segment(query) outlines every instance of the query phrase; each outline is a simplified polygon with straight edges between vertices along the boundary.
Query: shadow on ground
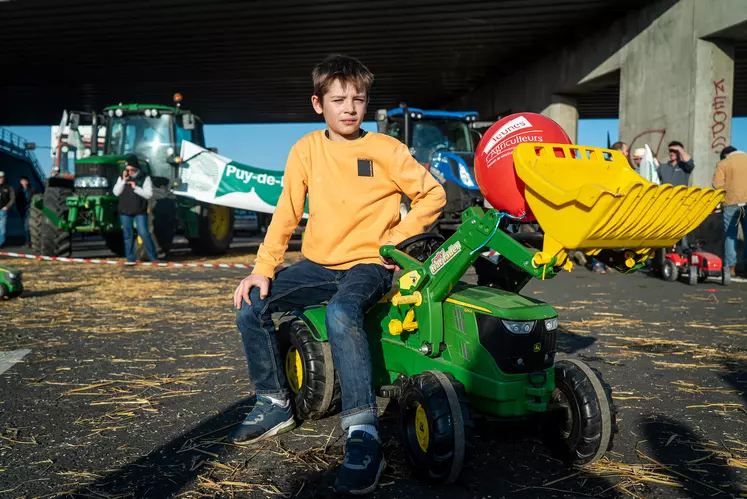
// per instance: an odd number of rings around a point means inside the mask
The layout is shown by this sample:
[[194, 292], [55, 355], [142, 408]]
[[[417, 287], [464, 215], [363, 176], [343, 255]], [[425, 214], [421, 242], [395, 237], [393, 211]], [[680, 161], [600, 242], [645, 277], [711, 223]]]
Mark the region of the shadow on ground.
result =
[[[646, 454], [663, 466], [657, 470], [672, 477], [682, 485], [683, 496], [692, 498], [713, 496], [728, 497], [740, 497], [740, 488], [733, 468], [726, 465], [724, 455], [719, 452], [729, 452], [723, 439], [719, 442], [712, 442], [701, 437], [694, 428], [685, 423], [661, 414], [655, 414], [641, 419], [640, 424], [644, 431], [647, 446], [653, 455]], [[641, 455], [643, 463], [654, 464], [651, 459]]]
[[[225, 446], [222, 441], [230, 426], [239, 421], [250, 408], [247, 401], [240, 401], [175, 439], [155, 449], [150, 453], [97, 481], [68, 492], [65, 496], [74, 498], [105, 497], [111, 498], [226, 497], [259, 497], [273, 495], [314, 499], [337, 497], [332, 488], [343, 451], [341, 434], [335, 417], [323, 422], [332, 437], [320, 449], [319, 441], [307, 440], [301, 450], [292, 450], [290, 442], [295, 434], [286, 434], [260, 445], [238, 448]], [[396, 437], [396, 403], [390, 403], [381, 417], [381, 435], [388, 463], [378, 488], [370, 497], [420, 498], [425, 497], [462, 498], [506, 496], [524, 498], [534, 498], [548, 494], [553, 497], [589, 497], [612, 498], [620, 497], [613, 483], [603, 478], [579, 475], [552, 458], [536, 437], [536, 425], [524, 421], [510, 424], [480, 421], [468, 461], [457, 483], [449, 486], [432, 485], [416, 479], [404, 461], [404, 455]], [[218, 476], [212, 473], [209, 466], [201, 466], [199, 461], [211, 461], [221, 466], [225, 463], [240, 463], [240, 474]], [[211, 446], [200, 445], [199, 453], [188, 451], [198, 441], [205, 442], [211, 435], [217, 443]], [[255, 484], [258, 488], [240, 488], [230, 484]], [[319, 426], [306, 423], [295, 435], [304, 433], [303, 427]], [[218, 488], [205, 488], [206, 481], [216, 484]], [[323, 467], [311, 465], [314, 460], [324, 463]], [[561, 478], [563, 483], [552, 484]]]

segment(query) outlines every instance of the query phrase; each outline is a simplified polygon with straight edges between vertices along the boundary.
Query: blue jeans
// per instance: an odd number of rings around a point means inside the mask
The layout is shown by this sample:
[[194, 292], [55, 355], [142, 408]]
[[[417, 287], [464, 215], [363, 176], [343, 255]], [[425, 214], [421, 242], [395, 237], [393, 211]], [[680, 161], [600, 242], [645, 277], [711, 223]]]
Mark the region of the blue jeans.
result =
[[148, 219], [147, 214], [133, 215], [135, 216], [120, 214], [120, 219], [124, 238], [125, 252], [127, 261], [132, 262], [136, 262], [136, 256], [133, 226], [134, 221], [136, 224], [137, 232], [143, 241], [148, 256], [151, 261], [157, 260], [157, 252], [154, 243], [148, 230]]
[[[735, 205], [724, 207], [723, 215], [725, 238], [725, 254], [724, 265], [728, 267], [736, 266], [737, 261], [737, 248], [738, 226], [741, 223], [743, 231], [747, 236], [747, 214], [745, 208]], [[747, 242], [744, 247], [743, 263], [747, 264]]]
[[6, 228], [8, 213], [8, 211], [0, 210], [0, 247], [5, 243]]
[[252, 288], [250, 294], [251, 306], [243, 302], [237, 313], [237, 326], [241, 333], [248, 364], [248, 372], [258, 395], [285, 397], [289, 392], [271, 314], [278, 312], [289, 312], [328, 301], [326, 312], [326, 327], [334, 364], [340, 380], [342, 400], [341, 426], [345, 430], [352, 425], [366, 424], [377, 425], [378, 419], [373, 383], [371, 360], [364, 324], [364, 314], [391, 289], [393, 273], [379, 264], [359, 264], [348, 270], [331, 270], [308, 260], [304, 260], [278, 272], [271, 282], [270, 292], [264, 300], [260, 300], [258, 287]]

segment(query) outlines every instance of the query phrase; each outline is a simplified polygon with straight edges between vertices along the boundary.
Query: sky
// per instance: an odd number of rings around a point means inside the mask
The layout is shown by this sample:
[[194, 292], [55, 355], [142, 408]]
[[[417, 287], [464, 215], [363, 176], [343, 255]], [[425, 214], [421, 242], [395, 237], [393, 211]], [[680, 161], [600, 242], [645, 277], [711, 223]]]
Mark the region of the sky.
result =
[[[206, 146], [217, 147], [220, 154], [235, 161], [267, 169], [282, 170], [291, 147], [296, 141], [309, 132], [323, 128], [325, 124], [321, 121], [317, 123], [225, 125], [205, 125]], [[578, 144], [596, 147], [607, 147], [607, 133], [613, 143], [618, 140], [618, 119], [581, 119], [578, 126]], [[48, 148], [37, 148], [36, 153], [44, 172], [49, 172], [51, 165], [50, 149], [51, 127], [5, 127], [11, 131], [40, 146]], [[732, 123], [732, 145], [742, 150], [747, 150], [747, 118], [733, 118]], [[376, 123], [371, 121], [363, 123], [363, 128], [372, 131], [376, 131]]]

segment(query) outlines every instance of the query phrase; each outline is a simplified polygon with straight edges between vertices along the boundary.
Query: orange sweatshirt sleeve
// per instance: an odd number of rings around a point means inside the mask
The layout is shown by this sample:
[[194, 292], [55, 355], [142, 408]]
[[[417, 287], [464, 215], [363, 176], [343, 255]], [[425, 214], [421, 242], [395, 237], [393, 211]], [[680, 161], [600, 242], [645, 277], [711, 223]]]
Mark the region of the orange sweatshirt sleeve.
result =
[[435, 179], [410, 153], [405, 145], [401, 144], [396, 147], [390, 174], [393, 181], [411, 201], [411, 209], [406, 218], [391, 230], [392, 241], [395, 245], [408, 238], [426, 231], [438, 218], [446, 202], [446, 194], [444, 189]]
[[307, 170], [295, 146], [291, 149], [286, 165], [283, 181], [283, 188], [270, 224], [267, 230], [264, 241], [259, 247], [252, 274], [258, 274], [273, 279], [275, 275], [275, 270], [284, 262], [284, 255], [293, 232], [298, 226], [303, 216], [307, 193]]

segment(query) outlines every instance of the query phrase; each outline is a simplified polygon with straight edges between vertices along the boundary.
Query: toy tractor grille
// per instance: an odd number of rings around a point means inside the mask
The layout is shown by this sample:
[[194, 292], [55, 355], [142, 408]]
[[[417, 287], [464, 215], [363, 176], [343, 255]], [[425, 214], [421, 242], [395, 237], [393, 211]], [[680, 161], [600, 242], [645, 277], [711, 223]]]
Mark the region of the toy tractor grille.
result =
[[[530, 373], [551, 367], [554, 362], [556, 343], [556, 330], [547, 332], [544, 320], [528, 321], [506, 321], [497, 317], [480, 313], [476, 314], [480, 343], [492, 356], [500, 370], [507, 374], [515, 374]], [[510, 332], [506, 323], [512, 326], [517, 326], [521, 333]]]

